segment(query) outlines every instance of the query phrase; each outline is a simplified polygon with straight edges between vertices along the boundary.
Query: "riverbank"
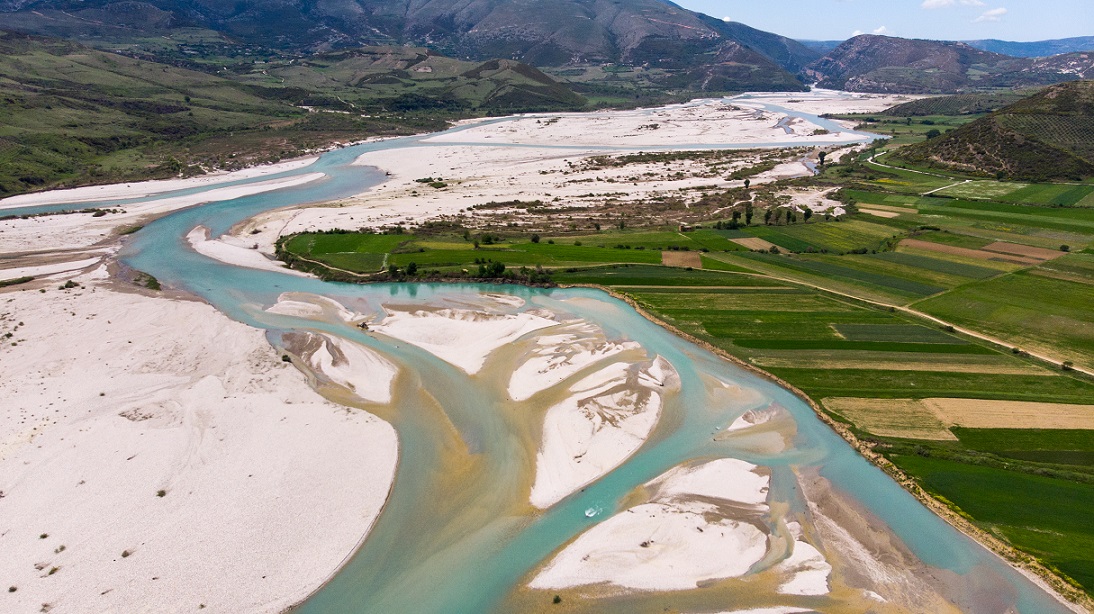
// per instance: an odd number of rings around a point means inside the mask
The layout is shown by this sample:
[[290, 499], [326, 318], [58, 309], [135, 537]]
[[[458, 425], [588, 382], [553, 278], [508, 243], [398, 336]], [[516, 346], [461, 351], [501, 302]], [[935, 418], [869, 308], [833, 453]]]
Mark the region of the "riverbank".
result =
[[353, 553], [379, 514], [394, 478], [398, 446], [393, 428], [370, 414], [327, 402], [310, 387], [304, 375], [280, 359], [261, 331], [231, 320], [205, 303], [168, 299], [132, 290], [100, 269], [72, 278], [73, 288], [57, 289], [58, 280], [29, 283], [0, 293], [0, 317], [16, 331], [0, 351], [0, 391], [6, 410], [0, 417], [0, 550], [0, 576], [5, 585], [4, 610], [37, 612], [41, 608], [75, 611], [280, 611], [305, 598]]

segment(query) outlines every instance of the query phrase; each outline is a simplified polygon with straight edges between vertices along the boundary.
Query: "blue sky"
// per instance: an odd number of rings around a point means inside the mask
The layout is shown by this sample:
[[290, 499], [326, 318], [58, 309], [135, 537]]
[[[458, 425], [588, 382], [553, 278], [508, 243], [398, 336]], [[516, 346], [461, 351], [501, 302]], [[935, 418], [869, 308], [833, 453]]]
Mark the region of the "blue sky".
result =
[[1094, 0], [746, 0], [674, 0], [680, 6], [721, 18], [729, 18], [757, 28], [799, 39], [842, 40], [858, 33], [877, 33], [903, 37], [952, 40], [999, 39], [1017, 41], [1029, 41], [1094, 35]]

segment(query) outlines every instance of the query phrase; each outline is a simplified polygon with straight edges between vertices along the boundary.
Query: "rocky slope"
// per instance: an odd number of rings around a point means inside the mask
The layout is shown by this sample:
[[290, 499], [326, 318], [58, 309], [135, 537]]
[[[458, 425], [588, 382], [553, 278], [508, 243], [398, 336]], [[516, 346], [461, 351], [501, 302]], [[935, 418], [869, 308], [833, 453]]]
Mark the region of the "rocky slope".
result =
[[1081, 78], [1088, 74], [1094, 74], [1094, 53], [1078, 53], [1039, 59], [1017, 58], [980, 50], [964, 43], [904, 39], [872, 35], [863, 35], [848, 40], [824, 57], [806, 67], [802, 73], [820, 87], [865, 92], [892, 93], [952, 93], [975, 88], [1006, 87], [1026, 87], [1051, 84]]
[[688, 86], [719, 83], [738, 89], [801, 89], [795, 73], [820, 55], [791, 39], [695, 13], [661, 0], [257, 0], [229, 4], [210, 0], [164, 0], [128, 1], [100, 0], [0, 0], [0, 27], [32, 33], [83, 39], [117, 39], [177, 33], [185, 27], [217, 32], [238, 41], [283, 50], [310, 52], [365, 45], [408, 44], [427, 46], [443, 54], [466, 59], [508, 58], [540, 66], [613, 63], [678, 71], [691, 76]]

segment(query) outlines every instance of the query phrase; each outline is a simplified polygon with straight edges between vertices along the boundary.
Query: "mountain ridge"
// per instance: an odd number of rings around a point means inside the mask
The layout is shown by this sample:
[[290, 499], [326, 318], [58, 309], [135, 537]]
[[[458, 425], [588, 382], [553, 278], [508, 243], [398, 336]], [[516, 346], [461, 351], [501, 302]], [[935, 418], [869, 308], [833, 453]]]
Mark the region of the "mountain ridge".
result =
[[728, 23], [660, 0], [254, 0], [227, 5], [208, 0], [3, 0], [0, 4], [0, 27], [44, 35], [58, 35], [79, 39], [158, 35], [182, 27], [208, 29], [245, 43], [309, 53], [365, 45], [423, 45], [453, 57], [481, 61], [496, 58], [514, 59], [541, 67], [616, 63], [638, 67], [679, 71], [694, 76], [687, 84], [675, 79], [676, 86], [718, 83], [729, 89], [802, 89], [796, 73], [820, 55], [791, 39], [740, 24]]
[[949, 94], [979, 88], [1018, 88], [1052, 84], [1094, 75], [1094, 54], [1076, 53], [1037, 59], [1017, 58], [978, 49], [965, 43], [900, 38], [876, 35], [860, 35], [842, 43], [834, 50], [805, 68], [802, 73], [819, 87], [861, 92], [919, 94]]

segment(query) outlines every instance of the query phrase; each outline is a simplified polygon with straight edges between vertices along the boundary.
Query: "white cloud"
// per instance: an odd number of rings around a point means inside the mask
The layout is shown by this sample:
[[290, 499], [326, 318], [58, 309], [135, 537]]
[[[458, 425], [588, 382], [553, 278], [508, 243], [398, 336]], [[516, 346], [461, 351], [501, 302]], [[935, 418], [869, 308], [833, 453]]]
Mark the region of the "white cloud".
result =
[[886, 27], [887, 26], [882, 25], [871, 32], [875, 35], [893, 35], [893, 32]]
[[1008, 9], [1004, 8], [995, 8], [984, 12], [974, 20], [974, 23], [987, 22], [996, 22], [1001, 21], [1002, 17], [1008, 13]]
[[856, 29], [852, 32], [851, 37], [855, 37], [859, 36], [865, 33], [861, 30]]
[[732, 20], [731, 17], [727, 16], [724, 16], [722, 19], [723, 21], [728, 23], [733, 21]]

